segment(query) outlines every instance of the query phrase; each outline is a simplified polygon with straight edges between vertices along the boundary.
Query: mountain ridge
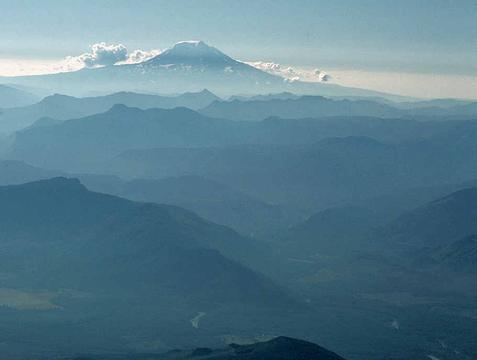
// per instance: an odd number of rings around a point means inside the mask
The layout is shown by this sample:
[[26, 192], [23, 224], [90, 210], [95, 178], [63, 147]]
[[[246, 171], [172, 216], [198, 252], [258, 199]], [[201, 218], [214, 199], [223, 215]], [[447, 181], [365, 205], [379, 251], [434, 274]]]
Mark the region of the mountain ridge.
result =
[[228, 360], [232, 359], [243, 360], [297, 360], [301, 359], [305, 360], [344, 360], [342, 357], [318, 345], [305, 341], [283, 336], [279, 336], [270, 340], [247, 345], [229, 344], [229, 347], [224, 349], [198, 348], [190, 350], [173, 350], [163, 354], [131, 354], [122, 356], [120, 355], [102, 355], [98, 356], [90, 355], [65, 359], [62, 360], [147, 360], [180, 360], [184, 359], [221, 360]]
[[3, 110], [0, 114], [0, 132], [13, 132], [32, 125], [35, 121], [41, 118], [46, 117], [61, 121], [88, 116], [107, 111], [116, 104], [121, 104], [132, 107], [137, 107], [142, 109], [157, 108], [169, 109], [177, 107], [187, 107], [191, 109], [198, 109], [202, 108], [208, 104], [219, 99], [216, 95], [205, 89], [195, 93], [185, 93], [174, 96], [164, 96], [123, 91], [103, 96], [89, 97], [79, 98], [62, 94], [54, 94], [46, 97], [37, 103], [28, 106], [12, 108]]

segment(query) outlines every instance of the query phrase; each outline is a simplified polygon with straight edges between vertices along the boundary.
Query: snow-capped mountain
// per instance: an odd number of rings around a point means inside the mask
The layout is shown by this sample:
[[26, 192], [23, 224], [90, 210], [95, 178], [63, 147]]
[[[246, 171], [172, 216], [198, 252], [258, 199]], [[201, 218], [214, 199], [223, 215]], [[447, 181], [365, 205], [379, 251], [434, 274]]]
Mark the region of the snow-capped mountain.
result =
[[158, 65], [191, 66], [201, 66], [223, 68], [229, 66], [236, 66], [242, 63], [240, 63], [213, 47], [206, 44], [202, 41], [183, 41], [176, 44], [171, 48], [166, 50], [157, 56], [145, 62], [145, 65], [151, 66]]
[[384, 96], [375, 92], [359, 89], [353, 89], [331, 84], [314, 83], [295, 81], [291, 82], [277, 75], [271, 74], [234, 59], [215, 48], [201, 41], [182, 41], [145, 62], [134, 64], [115, 65], [98, 68], [87, 68], [72, 72], [44, 75], [0, 78], [0, 82], [8, 82], [50, 89], [52, 91], [72, 95], [82, 96], [93, 93], [108, 93], [120, 91], [150, 92], [168, 94], [190, 92], [196, 92], [206, 88], [220, 95], [276, 93], [286, 91], [305, 94], [332, 96]]

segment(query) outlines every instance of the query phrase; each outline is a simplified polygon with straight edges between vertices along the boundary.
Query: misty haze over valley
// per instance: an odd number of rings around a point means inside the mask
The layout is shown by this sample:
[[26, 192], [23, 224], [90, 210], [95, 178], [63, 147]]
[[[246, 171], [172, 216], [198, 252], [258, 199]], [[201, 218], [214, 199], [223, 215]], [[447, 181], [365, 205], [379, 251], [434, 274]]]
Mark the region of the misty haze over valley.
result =
[[4, 15], [0, 29], [0, 355], [1, 360], [385, 360], [469, 360], [477, 358], [477, 86], [476, 60], [477, 8], [471, 1], [376, 2], [368, 1], [224, 1], [112, 1], [82, 2], [53, 0], [12, 2], [0, 0]]

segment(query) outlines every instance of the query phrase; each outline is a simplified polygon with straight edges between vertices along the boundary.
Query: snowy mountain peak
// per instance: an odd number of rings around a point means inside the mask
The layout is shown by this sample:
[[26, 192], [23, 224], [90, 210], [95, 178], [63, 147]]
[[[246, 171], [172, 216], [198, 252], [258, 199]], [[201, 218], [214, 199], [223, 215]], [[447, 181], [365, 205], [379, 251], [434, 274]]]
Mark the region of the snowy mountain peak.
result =
[[182, 41], [177, 43], [172, 47], [166, 50], [154, 58], [147, 62], [151, 64], [168, 65], [174, 64], [175, 65], [228, 65], [235, 62], [234, 60], [217, 49], [208, 45], [202, 41]]

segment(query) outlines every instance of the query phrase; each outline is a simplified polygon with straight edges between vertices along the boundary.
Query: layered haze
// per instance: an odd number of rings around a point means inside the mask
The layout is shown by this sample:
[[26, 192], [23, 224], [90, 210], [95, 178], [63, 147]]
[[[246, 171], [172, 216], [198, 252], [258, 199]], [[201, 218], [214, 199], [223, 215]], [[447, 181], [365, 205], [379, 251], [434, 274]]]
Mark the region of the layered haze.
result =
[[477, 358], [477, 98], [475, 3], [471, 1], [265, 1], [108, 0], [84, 2], [49, 0], [0, 1], [0, 324], [0, 358], [7, 360], [345, 360], [471, 360]]

